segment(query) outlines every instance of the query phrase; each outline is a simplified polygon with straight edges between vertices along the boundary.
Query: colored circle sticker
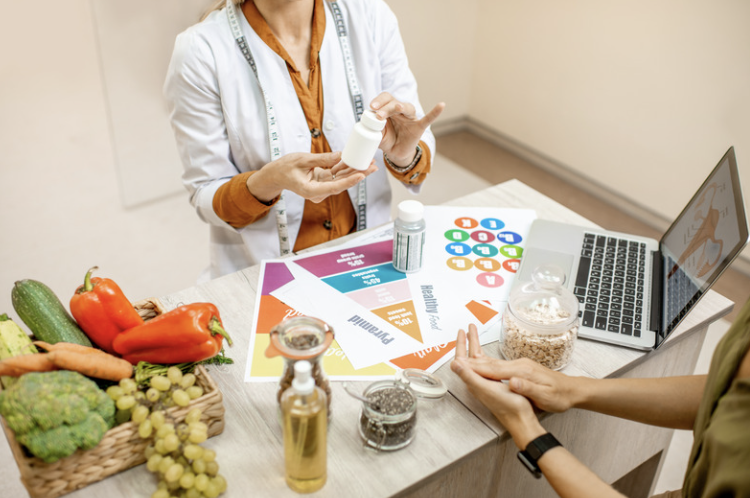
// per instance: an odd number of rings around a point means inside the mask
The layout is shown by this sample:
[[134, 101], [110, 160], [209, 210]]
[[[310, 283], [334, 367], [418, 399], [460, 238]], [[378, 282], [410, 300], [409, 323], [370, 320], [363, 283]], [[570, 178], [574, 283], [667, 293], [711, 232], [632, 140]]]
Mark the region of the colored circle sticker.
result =
[[489, 243], [494, 241], [495, 237], [493, 233], [488, 231], [478, 230], [480, 231], [475, 231], [471, 233], [471, 237], [474, 241], [482, 243]]
[[446, 263], [448, 267], [454, 270], [459, 271], [466, 271], [472, 269], [473, 267], [472, 261], [470, 259], [463, 257], [454, 257], [448, 259]]
[[521, 242], [522, 238], [519, 234], [511, 231], [505, 231], [498, 233], [497, 238], [500, 242], [507, 244], [511, 244], [516, 245]]
[[499, 230], [505, 227], [505, 223], [499, 219], [491, 218], [486, 218], [481, 221], [481, 226], [489, 230]]
[[500, 248], [500, 253], [504, 255], [505, 257], [510, 258], [519, 258], [523, 255], [523, 250], [521, 247], [513, 245], [505, 245]]
[[494, 246], [487, 244], [477, 244], [471, 249], [477, 256], [484, 257], [495, 257], [498, 253], [498, 249]]
[[518, 269], [520, 266], [520, 260], [518, 259], [510, 259], [503, 261], [502, 266], [504, 269], [512, 273], [516, 273]]
[[454, 223], [460, 228], [467, 229], [472, 229], [478, 226], [478, 222], [474, 219], [469, 217], [462, 217], [456, 219]]
[[445, 248], [448, 253], [455, 256], [462, 256], [471, 254], [471, 248], [466, 244], [458, 242], [459, 243], [452, 243], [448, 244]]
[[451, 241], [458, 242], [462, 242], [468, 240], [470, 236], [465, 230], [452, 229], [445, 232], [444, 236]]
[[494, 273], [480, 273], [476, 278], [477, 283], [485, 287], [496, 288], [502, 286], [504, 282], [504, 280], [501, 276]]
[[482, 271], [489, 272], [495, 272], [499, 270], [503, 266], [498, 260], [491, 258], [479, 258], [474, 262], [474, 266], [478, 269]]

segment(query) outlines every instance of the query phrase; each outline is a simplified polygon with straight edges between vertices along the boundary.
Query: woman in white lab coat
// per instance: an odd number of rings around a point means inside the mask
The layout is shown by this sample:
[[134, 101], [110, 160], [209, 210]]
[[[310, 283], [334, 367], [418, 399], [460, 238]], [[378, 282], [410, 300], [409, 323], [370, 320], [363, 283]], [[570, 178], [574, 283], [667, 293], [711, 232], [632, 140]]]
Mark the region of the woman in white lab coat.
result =
[[[213, 278], [362, 228], [376, 226], [389, 221], [391, 194], [386, 174], [393, 174], [416, 194], [429, 170], [435, 139], [428, 128], [445, 106], [440, 103], [425, 116], [419, 103], [416, 83], [409, 67], [395, 16], [382, 0], [231, 0], [215, 7], [204, 20], [178, 35], [164, 88], [178, 149], [184, 168], [183, 181], [200, 218], [210, 225], [211, 263], [207, 276]], [[357, 107], [375, 109], [381, 119], [387, 119], [382, 141], [374, 163], [362, 173], [339, 162], [341, 152], [357, 118]]]

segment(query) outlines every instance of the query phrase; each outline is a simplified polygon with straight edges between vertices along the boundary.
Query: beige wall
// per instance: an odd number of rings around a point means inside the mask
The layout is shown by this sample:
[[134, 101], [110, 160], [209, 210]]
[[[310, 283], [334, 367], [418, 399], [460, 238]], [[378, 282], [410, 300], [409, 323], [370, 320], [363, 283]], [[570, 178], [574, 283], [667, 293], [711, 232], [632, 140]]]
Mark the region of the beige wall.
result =
[[399, 26], [409, 59], [409, 64], [419, 83], [420, 100], [426, 111], [439, 102], [446, 102], [447, 106], [440, 119], [444, 121], [465, 117], [470, 111], [472, 89], [473, 57], [475, 41], [475, 27], [478, 23], [477, 0], [468, 0], [460, 3], [461, 9], [456, 9], [457, 3], [449, 0], [386, 0], [399, 20]]
[[[468, 0], [459, 4], [413, 0], [389, 1], [401, 20], [402, 32], [423, 95], [447, 101], [451, 117], [463, 114], [502, 134], [669, 220], [676, 216], [709, 171], [731, 144], [735, 146], [746, 195], [750, 199], [750, 29], [750, 2], [740, 0], [713, 2], [682, 0], [601, 2], [592, 0], [550, 1]], [[445, 80], [463, 80], [467, 63], [471, 65], [469, 89], [464, 81], [447, 85]], [[431, 64], [440, 64], [442, 77], [436, 76]], [[436, 54], [449, 57], [431, 63]]]

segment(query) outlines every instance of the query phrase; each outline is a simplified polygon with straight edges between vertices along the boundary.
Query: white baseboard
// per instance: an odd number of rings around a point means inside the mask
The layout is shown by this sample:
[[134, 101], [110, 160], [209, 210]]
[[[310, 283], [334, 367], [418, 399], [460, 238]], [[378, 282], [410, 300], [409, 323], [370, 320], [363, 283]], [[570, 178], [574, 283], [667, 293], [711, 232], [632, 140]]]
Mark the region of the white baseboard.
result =
[[[551, 174], [564, 179], [569, 183], [591, 195], [617, 208], [627, 215], [640, 221], [663, 233], [671, 223], [667, 218], [635, 202], [588, 177], [524, 144], [517, 141], [469, 117], [461, 117], [437, 122], [432, 125], [432, 131], [437, 137], [462, 131], [468, 131], [512, 153], [522, 159]], [[750, 277], [750, 258], [740, 254], [732, 264], [732, 269]]]

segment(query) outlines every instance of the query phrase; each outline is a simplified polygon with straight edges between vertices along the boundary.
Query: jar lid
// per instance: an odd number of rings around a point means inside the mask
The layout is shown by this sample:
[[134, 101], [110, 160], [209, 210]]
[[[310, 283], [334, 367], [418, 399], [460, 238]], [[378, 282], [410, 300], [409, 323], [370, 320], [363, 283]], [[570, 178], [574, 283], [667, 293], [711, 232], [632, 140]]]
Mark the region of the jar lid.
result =
[[421, 220], [424, 216], [424, 206], [421, 202], [414, 200], [404, 200], [398, 204], [398, 218], [406, 222], [415, 222]]
[[412, 390], [418, 397], [425, 398], [432, 398], [434, 399], [443, 397], [447, 392], [447, 388], [441, 379], [423, 370], [415, 368], [411, 368], [399, 371], [396, 374], [397, 379], [407, 383]]
[[296, 316], [284, 320], [272, 328], [270, 332], [270, 340], [264, 355], [270, 358], [281, 355], [286, 358], [297, 360], [312, 359], [324, 353], [332, 343], [334, 335], [332, 327], [318, 318], [307, 316]]
[[573, 292], [563, 286], [566, 276], [562, 268], [555, 265], [546, 264], [538, 267], [534, 270], [531, 281], [513, 290], [509, 298], [508, 305], [513, 316], [528, 325], [533, 325], [539, 328], [538, 332], [548, 331], [553, 332], [555, 328], [568, 326], [578, 318], [579, 301]]

